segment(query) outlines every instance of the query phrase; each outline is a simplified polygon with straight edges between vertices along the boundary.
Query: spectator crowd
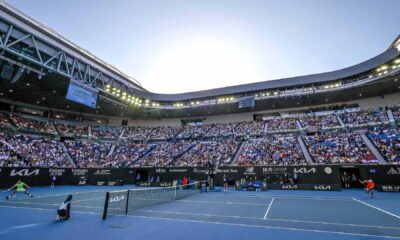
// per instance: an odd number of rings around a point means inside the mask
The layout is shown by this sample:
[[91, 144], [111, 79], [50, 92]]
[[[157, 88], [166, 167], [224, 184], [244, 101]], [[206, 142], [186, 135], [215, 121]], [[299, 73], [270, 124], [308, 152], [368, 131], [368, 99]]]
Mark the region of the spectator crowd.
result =
[[[303, 153], [306, 150], [311, 156], [311, 164], [350, 163], [377, 163], [377, 158], [369, 149], [359, 133], [352, 130], [352, 126], [358, 127], [363, 126], [370, 128], [367, 135], [386, 160], [391, 163], [400, 163], [400, 137], [399, 130], [386, 125], [390, 120], [384, 109], [352, 111], [344, 110], [338, 115], [332, 113], [318, 114], [313, 113], [264, 117], [265, 120], [210, 124], [188, 124], [184, 126], [162, 127], [121, 127], [102, 125], [89, 126], [88, 124], [38, 118], [15, 114], [0, 114], [0, 155], [0, 166], [25, 167], [71, 167], [76, 166], [82, 168], [169, 166], [181, 167], [186, 166], [204, 166], [210, 162], [223, 166], [237, 165], [244, 166], [308, 164]], [[392, 109], [394, 118], [399, 119], [399, 107]], [[342, 129], [340, 119], [351, 128]], [[302, 137], [298, 140], [299, 133]]]

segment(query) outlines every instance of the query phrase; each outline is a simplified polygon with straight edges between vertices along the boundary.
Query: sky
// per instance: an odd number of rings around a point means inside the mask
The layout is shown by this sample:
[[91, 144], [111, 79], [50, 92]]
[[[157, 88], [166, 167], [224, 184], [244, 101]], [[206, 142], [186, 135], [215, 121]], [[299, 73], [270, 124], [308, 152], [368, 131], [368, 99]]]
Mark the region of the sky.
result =
[[201, 90], [317, 73], [336, 70], [356, 64], [369, 59], [385, 51], [392, 42], [400, 33], [399, 0], [234, 0], [65, 0], [6, 0], [11, 4], [40, 22], [48, 26], [63, 36], [137, 80], [149, 91], [160, 93], [177, 93]]

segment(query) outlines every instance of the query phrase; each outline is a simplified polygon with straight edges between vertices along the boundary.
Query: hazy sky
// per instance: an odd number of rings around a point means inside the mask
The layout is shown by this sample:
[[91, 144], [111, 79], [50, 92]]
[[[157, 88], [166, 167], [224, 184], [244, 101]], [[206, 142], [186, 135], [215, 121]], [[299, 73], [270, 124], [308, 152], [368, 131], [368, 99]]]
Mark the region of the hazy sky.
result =
[[335, 70], [355, 64], [375, 56], [384, 51], [400, 32], [400, 0], [394, 0], [247, 0], [57, 0], [7, 0], [12, 4], [37, 20], [52, 28], [62, 35], [141, 82], [144, 87], [151, 91], [163, 93], [175, 93], [213, 88]]

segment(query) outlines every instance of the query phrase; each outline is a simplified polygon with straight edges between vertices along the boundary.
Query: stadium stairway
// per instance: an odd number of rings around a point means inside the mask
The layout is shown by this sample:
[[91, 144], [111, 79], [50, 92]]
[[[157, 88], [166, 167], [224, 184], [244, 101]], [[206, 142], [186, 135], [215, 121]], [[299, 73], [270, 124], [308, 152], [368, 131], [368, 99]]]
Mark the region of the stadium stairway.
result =
[[302, 151], [307, 162], [311, 164], [312, 163], [313, 163], [311, 156], [306, 146], [305, 145], [303, 140], [301, 136], [298, 136], [297, 139], [300, 145]]
[[269, 123], [265, 122], [263, 129], [264, 134], [267, 132], [268, 128], [268, 124]]
[[152, 133], [153, 133], [154, 129], [153, 127], [152, 129], [148, 134], [143, 141], [146, 142], [148, 142]]
[[50, 120], [50, 124], [51, 123], [53, 127], [56, 131], [59, 136], [62, 136], [61, 132], [60, 132], [55, 123], [53, 120]]
[[387, 110], [387, 114], [390, 124], [391, 125], [395, 127], [396, 125], [394, 117], [392, 112], [389, 108], [389, 110]]
[[88, 128], [88, 137], [91, 138], [92, 136], [92, 132], [91, 125], [89, 125]]
[[238, 161], [240, 155], [243, 151], [243, 149], [247, 146], [248, 142], [249, 141], [243, 141], [240, 145], [235, 153], [232, 161], [231, 162], [232, 165], [235, 165]]
[[152, 145], [148, 151], [141, 155], [136, 159], [132, 162], [132, 164], [136, 163], [138, 161], [142, 158], [149, 154], [150, 153], [157, 147], [156, 145]]
[[64, 153], [66, 154], [67, 158], [71, 164], [74, 168], [77, 168], [77, 166], [75, 162], [71, 156], [67, 148], [64, 144], [63, 142], [59, 142], [59, 146], [61, 146], [63, 150]]
[[379, 151], [371, 141], [366, 134], [366, 131], [364, 130], [360, 131], [359, 132], [359, 133], [364, 142], [372, 153], [376, 156], [379, 163], [380, 164], [387, 164], [386, 160], [384, 158]]
[[[188, 152], [192, 149], [197, 145], [197, 142], [193, 143], [190, 145], [190, 146], [180, 153], [176, 154], [178, 155], [173, 156], [173, 160], [170, 162], [174, 161], [179, 158], [183, 155]], [[167, 166], [169, 164], [168, 162]]]
[[4, 114], [4, 115], [11, 124], [14, 131], [18, 128], [17, 127], [16, 125], [12, 120], [8, 114]]
[[296, 124], [298, 128], [298, 129], [303, 130], [304, 130], [304, 129], [299, 120], [297, 118], [296, 120]]
[[123, 140], [124, 131], [125, 133], [126, 128], [124, 128], [126, 127], [122, 128], [121, 134], [119, 135], [118, 140], [119, 142], [122, 138]]
[[346, 125], [345, 124], [341, 118], [338, 114], [335, 114], [342, 128], [345, 128]]
[[110, 157], [113, 153], [116, 147], [116, 144], [113, 144], [110, 149], [107, 155], [107, 157]]

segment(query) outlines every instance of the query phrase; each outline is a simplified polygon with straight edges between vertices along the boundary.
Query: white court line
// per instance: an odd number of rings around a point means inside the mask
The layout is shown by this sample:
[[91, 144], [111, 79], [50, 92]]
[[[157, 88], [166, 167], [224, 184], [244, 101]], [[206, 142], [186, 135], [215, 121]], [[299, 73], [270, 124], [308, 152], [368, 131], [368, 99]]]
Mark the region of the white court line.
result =
[[268, 209], [267, 209], [263, 219], [267, 219], [267, 216], [269, 212], [275, 198], [271, 198], [273, 199], [270, 201]]
[[252, 195], [245, 195], [221, 194], [217, 194], [213, 193], [206, 196], [212, 197], [216, 197], [243, 198], [254, 198], [269, 199], [273, 198], [292, 199], [296, 199], [325, 200], [347, 201], [351, 201], [353, 200], [349, 197], [333, 197], [313, 196], [300, 196], [280, 195], [269, 195], [271, 196], [266, 195], [262, 196]]
[[306, 223], [316, 224], [329, 225], [348, 226], [360, 227], [371, 228], [376, 228], [389, 229], [400, 230], [400, 227], [393, 227], [374, 225], [362, 225], [358, 224], [342, 223], [328, 222], [310, 221], [301, 220], [285, 219], [280, 219], [268, 218], [268, 221], [280, 221], [287, 222]]
[[[14, 202], [0, 201], [0, 203], [13, 204], [33, 205], [50, 206], [58, 206], [61, 204], [55, 203], [44, 203], [26, 202]], [[105, 207], [102, 207], [88, 206], [78, 205], [72, 205], [75, 207], [90, 208], [97, 209], [101, 209]], [[4, 205], [2, 206], [7, 206], [12, 207], [12, 205]]]
[[183, 212], [165, 211], [146, 210], [134, 210], [134, 212], [141, 212], [160, 213], [164, 213], [181, 215], [185, 215], [202, 216], [218, 217], [229, 218], [247, 219], [258, 220], [263, 220], [263, 218], [249, 217], [240, 216], [226, 215], [205, 214], [201, 213], [191, 213]]
[[39, 195], [34, 197], [37, 198], [42, 198], [51, 197], [64, 196], [68, 196], [69, 194], [73, 195], [77, 194], [92, 193], [96, 193], [103, 192], [104, 194], [108, 191], [101, 191], [98, 190], [94, 191], [88, 191], [76, 192], [68, 193], [64, 193], [49, 195]]
[[87, 199], [76, 200], [72, 200], [72, 203], [76, 202], [91, 201], [92, 200], [105, 199], [105, 195], [104, 197], [91, 198]]
[[[296, 231], [309, 232], [323, 233], [343, 235], [356, 236], [360, 236], [377, 238], [396, 239], [400, 239], [400, 237], [391, 236], [383, 235], [377, 235], [357, 233], [353, 233], [333, 231], [318, 230], [310, 229], [280, 227], [257, 225], [242, 224], [234, 223], [215, 222], [203, 221], [194, 220], [180, 219], [169, 218], [151, 217], [142, 216], [128, 215], [119, 215], [115, 215], [121, 217], [142, 218], [149, 219], [164, 220], [184, 222], [201, 223], [207, 224], [222, 225], [235, 226], [255, 228], [275, 229], [284, 230]], [[3, 206], [0, 205], [0, 207], [21, 208], [33, 210], [46, 211], [55, 211], [50, 209], [32, 208], [27, 207]], [[72, 211], [74, 212], [91, 214], [98, 215], [102, 215], [102, 213], [87, 212], [81, 211]]]
[[206, 201], [190, 200], [176, 200], [173, 202], [178, 202], [199, 203], [208, 203], [223, 204], [240, 205], [248, 205], [255, 206], [253, 205], [262, 206], [267, 206], [270, 204], [265, 204], [249, 203], [232, 202], [228, 202], [212, 201]]
[[397, 215], [382, 209], [374, 206], [372, 205], [357, 199], [353, 198], [351, 198], [355, 201], [370, 207], [377, 210], [387, 214], [396, 218], [400, 219], [400, 216]]
[[18, 229], [27, 228], [34, 227], [39, 225], [41, 224], [37, 223], [35, 224], [31, 224], [19, 225], [11, 227], [11, 229]]

